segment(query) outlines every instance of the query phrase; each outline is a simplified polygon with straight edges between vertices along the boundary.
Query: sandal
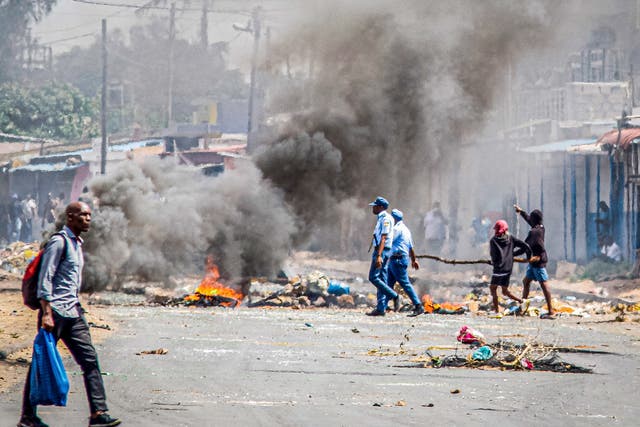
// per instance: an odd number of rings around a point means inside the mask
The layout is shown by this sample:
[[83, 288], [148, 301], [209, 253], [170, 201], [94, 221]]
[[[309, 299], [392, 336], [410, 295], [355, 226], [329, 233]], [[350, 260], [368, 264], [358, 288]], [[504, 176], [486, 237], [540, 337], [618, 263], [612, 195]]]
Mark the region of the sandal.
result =
[[544, 319], [555, 320], [557, 318], [555, 314], [543, 313], [545, 314], [540, 315], [540, 319]]

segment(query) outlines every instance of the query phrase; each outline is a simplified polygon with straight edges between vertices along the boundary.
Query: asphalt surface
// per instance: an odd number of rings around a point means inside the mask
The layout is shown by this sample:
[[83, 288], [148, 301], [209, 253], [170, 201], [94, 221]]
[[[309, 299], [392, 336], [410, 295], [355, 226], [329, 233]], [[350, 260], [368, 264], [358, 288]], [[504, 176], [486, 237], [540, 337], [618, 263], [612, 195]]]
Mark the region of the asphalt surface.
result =
[[[167, 308], [159, 307], [113, 307], [111, 314], [116, 331], [108, 340], [98, 345], [111, 414], [123, 419], [123, 426], [338, 426], [429, 425], [512, 426], [557, 425], [570, 426], [638, 426], [640, 421], [637, 393], [640, 383], [640, 325], [636, 323], [597, 323], [593, 320], [561, 319], [553, 321], [524, 318], [489, 319], [485, 317], [426, 315], [411, 319], [396, 313], [383, 318], [369, 318], [359, 311]], [[465, 323], [479, 329], [492, 341], [502, 337], [518, 342], [535, 338], [543, 342], [569, 346], [590, 345], [597, 349], [618, 353], [605, 355], [563, 354], [565, 360], [594, 369], [594, 374], [563, 374], [546, 372], [481, 370], [460, 368], [432, 369], [413, 367], [412, 359], [434, 345], [456, 345], [455, 335]], [[87, 424], [87, 406], [81, 374], [72, 360], [66, 361], [72, 387], [67, 408], [40, 407], [40, 416], [52, 426], [83, 426]], [[19, 386], [0, 401], [0, 426], [14, 426], [19, 416], [21, 393]], [[136, 355], [139, 351], [166, 348], [166, 355]], [[368, 355], [370, 350], [389, 352], [390, 356]], [[471, 352], [460, 344], [459, 355]], [[401, 346], [407, 353], [398, 354]]]

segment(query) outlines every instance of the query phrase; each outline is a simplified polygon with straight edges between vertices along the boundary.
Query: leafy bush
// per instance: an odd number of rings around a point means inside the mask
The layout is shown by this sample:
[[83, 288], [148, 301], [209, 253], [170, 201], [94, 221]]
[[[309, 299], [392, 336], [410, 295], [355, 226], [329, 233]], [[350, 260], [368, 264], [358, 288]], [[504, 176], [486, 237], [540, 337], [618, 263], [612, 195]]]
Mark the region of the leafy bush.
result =
[[36, 87], [24, 86], [14, 83], [7, 83], [0, 85], [0, 128], [1, 132], [57, 139], [77, 139], [90, 137], [98, 135], [99, 129], [99, 109], [97, 100], [88, 98], [83, 95], [73, 85], [50, 82], [45, 85]]

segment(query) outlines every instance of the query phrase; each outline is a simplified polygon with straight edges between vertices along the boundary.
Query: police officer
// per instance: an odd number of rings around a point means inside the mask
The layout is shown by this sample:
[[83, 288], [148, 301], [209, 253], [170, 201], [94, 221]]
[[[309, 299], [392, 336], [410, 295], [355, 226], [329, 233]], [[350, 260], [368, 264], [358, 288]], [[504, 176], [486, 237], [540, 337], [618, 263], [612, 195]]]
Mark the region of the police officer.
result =
[[392, 289], [396, 280], [404, 290], [414, 305], [414, 310], [409, 316], [414, 317], [424, 313], [424, 309], [408, 277], [409, 257], [411, 260], [411, 264], [414, 269], [419, 270], [419, 265], [415, 256], [411, 232], [403, 221], [403, 212], [397, 209], [393, 209], [391, 213], [395, 223], [393, 230], [393, 241], [388, 274], [388, 284]]
[[373, 234], [372, 244], [374, 247], [369, 275], [369, 280], [377, 289], [377, 308], [366, 315], [373, 316], [384, 316], [389, 300], [393, 300], [394, 304], [394, 310], [397, 311], [399, 307], [399, 295], [387, 284], [388, 262], [391, 252], [393, 240], [393, 218], [386, 210], [389, 204], [385, 198], [381, 197], [377, 197], [375, 201], [369, 204], [372, 208], [373, 215], [377, 215], [377, 222]]

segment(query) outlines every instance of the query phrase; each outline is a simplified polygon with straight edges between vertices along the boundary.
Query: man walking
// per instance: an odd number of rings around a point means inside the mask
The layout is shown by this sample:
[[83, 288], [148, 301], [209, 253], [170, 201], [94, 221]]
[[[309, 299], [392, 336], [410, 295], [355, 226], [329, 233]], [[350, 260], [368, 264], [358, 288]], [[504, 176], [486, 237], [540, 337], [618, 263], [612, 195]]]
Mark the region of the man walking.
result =
[[13, 194], [11, 203], [10, 208], [10, 218], [12, 226], [11, 235], [11, 242], [15, 242], [20, 240], [21, 236], [23, 221], [23, 217], [22, 204], [17, 194]]
[[[52, 237], [46, 245], [42, 256], [37, 295], [40, 300], [41, 308], [38, 314], [38, 327], [42, 327], [53, 334], [57, 340], [61, 339], [82, 369], [91, 415], [89, 421], [89, 427], [109, 427], [119, 425], [121, 420], [110, 417], [107, 413], [106, 396], [96, 351], [92, 343], [88, 325], [79, 302], [78, 295], [81, 284], [82, 269], [84, 264], [80, 234], [89, 230], [91, 221], [91, 211], [88, 205], [82, 202], [73, 202], [66, 207], [66, 224], [60, 232]], [[22, 415], [17, 427], [44, 427], [48, 426], [36, 415], [36, 408], [30, 404], [30, 369], [24, 389]]]
[[23, 223], [21, 240], [24, 242], [32, 242], [33, 238], [33, 221], [37, 216], [37, 205], [31, 194], [28, 194], [22, 202], [22, 210], [24, 221]]
[[54, 223], [56, 218], [56, 211], [59, 206], [57, 200], [53, 196], [50, 191], [47, 196], [47, 200], [44, 205], [41, 222], [41, 227], [43, 228], [47, 225]]
[[393, 230], [393, 242], [389, 264], [388, 279], [388, 284], [391, 289], [397, 281], [404, 290], [414, 305], [414, 310], [408, 317], [414, 317], [424, 313], [424, 309], [409, 279], [408, 274], [409, 259], [410, 257], [412, 267], [418, 271], [419, 265], [416, 259], [413, 244], [412, 236], [410, 231], [403, 221], [403, 212], [394, 208], [391, 213], [395, 223]]
[[377, 197], [375, 201], [369, 204], [372, 208], [373, 215], [377, 215], [377, 222], [373, 234], [372, 244], [374, 247], [369, 274], [369, 280], [377, 289], [377, 307], [366, 315], [373, 316], [384, 316], [386, 311], [387, 305], [390, 298], [394, 303], [394, 310], [397, 311], [399, 307], [399, 295], [391, 288], [387, 285], [388, 261], [390, 256], [393, 239], [393, 220], [390, 214], [386, 210], [389, 204], [385, 198], [381, 197]]
[[517, 205], [514, 206], [515, 211], [529, 224], [531, 228], [524, 242], [531, 248], [532, 256], [529, 261], [523, 282], [523, 290], [522, 299], [527, 300], [530, 290], [530, 285], [532, 281], [538, 281], [543, 292], [548, 308], [548, 312], [540, 316], [540, 318], [547, 319], [555, 319], [555, 315], [548, 283], [549, 278], [546, 269], [548, 258], [545, 246], [545, 229], [543, 223], [543, 215], [540, 210], [534, 209], [529, 215]]

